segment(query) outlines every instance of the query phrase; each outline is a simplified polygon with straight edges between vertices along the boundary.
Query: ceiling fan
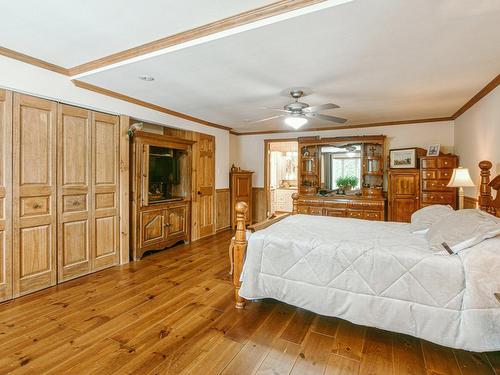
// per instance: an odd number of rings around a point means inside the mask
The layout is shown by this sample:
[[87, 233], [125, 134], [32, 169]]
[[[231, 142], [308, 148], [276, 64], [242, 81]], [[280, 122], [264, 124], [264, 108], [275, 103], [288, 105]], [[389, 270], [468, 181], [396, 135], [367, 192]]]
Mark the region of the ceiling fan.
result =
[[282, 112], [285, 113], [278, 115], [254, 121], [251, 123], [256, 123], [278, 118], [285, 117], [285, 123], [295, 129], [298, 129], [307, 123], [309, 119], [316, 119], [330, 121], [341, 124], [346, 122], [347, 119], [318, 113], [318, 112], [329, 109], [340, 108], [337, 104], [330, 103], [314, 106], [298, 101], [305, 93], [301, 90], [292, 90], [290, 94], [295, 101], [284, 106], [283, 109], [263, 107], [263, 109]]

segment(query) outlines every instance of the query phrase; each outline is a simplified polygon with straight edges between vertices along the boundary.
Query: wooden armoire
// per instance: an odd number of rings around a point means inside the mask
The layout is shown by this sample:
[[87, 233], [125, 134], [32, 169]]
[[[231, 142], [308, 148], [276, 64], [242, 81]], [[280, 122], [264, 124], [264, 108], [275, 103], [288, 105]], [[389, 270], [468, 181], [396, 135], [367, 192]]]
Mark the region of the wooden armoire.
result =
[[252, 177], [253, 171], [235, 170], [230, 172], [230, 176], [231, 218], [231, 225], [233, 229], [236, 225], [236, 215], [235, 206], [237, 202], [244, 202], [248, 205], [248, 209], [246, 215], [246, 224], [248, 225], [252, 224]]
[[22, 94], [0, 90], [0, 204], [0, 254], [2, 262], [0, 269], [0, 299], [4, 300], [22, 295], [111, 266], [118, 264], [120, 255], [119, 248], [119, 117], [92, 111]]
[[[146, 251], [163, 249], [181, 241], [189, 242], [190, 238], [190, 217], [191, 189], [192, 141], [174, 137], [143, 132], [136, 132], [133, 137], [131, 157], [132, 176], [131, 183], [131, 256], [134, 260], [139, 260]], [[158, 178], [154, 175], [158, 169], [165, 170], [167, 165], [178, 175], [174, 185], [165, 175]], [[152, 162], [162, 168], [153, 168]], [[171, 191], [167, 192], [163, 191], [163, 186]]]

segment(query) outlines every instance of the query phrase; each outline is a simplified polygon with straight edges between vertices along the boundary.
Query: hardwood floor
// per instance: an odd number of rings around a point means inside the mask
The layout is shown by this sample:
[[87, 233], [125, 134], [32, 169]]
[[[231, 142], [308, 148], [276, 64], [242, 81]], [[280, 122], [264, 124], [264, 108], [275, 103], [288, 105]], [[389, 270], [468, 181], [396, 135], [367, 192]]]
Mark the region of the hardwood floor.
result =
[[277, 374], [323, 374], [327, 375], [368, 374], [462, 374], [500, 374], [500, 352], [484, 354], [452, 350], [407, 336], [355, 325], [343, 320], [321, 316], [274, 301], [251, 302], [244, 311], [233, 309], [232, 289], [227, 275], [228, 269], [227, 248], [232, 232], [226, 231], [207, 239], [154, 254], [140, 261], [87, 276], [0, 305], [0, 373], [29, 374], [248, 374], [272, 375]]

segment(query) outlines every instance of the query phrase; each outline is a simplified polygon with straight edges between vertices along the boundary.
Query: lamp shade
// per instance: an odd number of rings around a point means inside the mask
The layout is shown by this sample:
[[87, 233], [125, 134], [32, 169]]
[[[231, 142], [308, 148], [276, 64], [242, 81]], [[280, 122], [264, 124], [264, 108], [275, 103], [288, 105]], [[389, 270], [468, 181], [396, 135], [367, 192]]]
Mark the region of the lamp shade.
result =
[[464, 168], [461, 167], [453, 169], [453, 173], [449, 183], [446, 187], [471, 187], [475, 186], [470, 176], [468, 168]]

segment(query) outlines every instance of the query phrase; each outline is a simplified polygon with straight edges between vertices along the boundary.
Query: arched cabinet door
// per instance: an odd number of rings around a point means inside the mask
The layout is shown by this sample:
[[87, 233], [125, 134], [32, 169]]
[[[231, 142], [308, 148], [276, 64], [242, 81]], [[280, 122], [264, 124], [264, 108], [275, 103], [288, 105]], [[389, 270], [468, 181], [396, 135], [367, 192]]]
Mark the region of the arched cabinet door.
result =
[[15, 93], [13, 101], [13, 241], [13, 295], [18, 296], [56, 284], [56, 137], [57, 103], [43, 99]]

